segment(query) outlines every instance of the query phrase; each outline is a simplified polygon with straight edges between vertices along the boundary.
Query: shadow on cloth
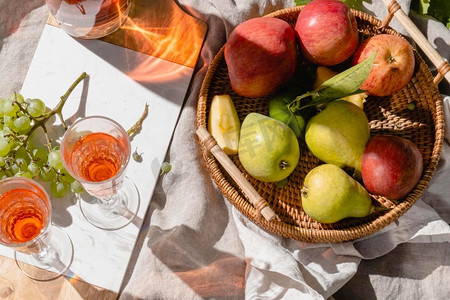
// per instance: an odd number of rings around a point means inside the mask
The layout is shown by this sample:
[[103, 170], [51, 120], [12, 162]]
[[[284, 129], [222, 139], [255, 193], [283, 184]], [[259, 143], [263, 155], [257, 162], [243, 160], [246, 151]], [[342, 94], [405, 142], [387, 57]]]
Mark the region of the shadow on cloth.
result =
[[190, 287], [195, 293], [204, 298], [208, 298], [213, 297], [217, 299], [243, 295], [245, 285], [245, 281], [242, 275], [245, 271], [246, 264], [244, 260], [240, 258], [218, 250], [211, 249], [211, 245], [205, 245], [199, 233], [183, 224], [169, 230], [164, 230], [158, 227], [151, 227], [149, 231], [149, 241], [148, 245], [154, 255], [178, 277]]
[[[131, 299], [135, 297], [152, 298], [156, 295], [161, 298], [165, 298], [169, 294], [174, 298], [190, 299], [195, 298], [236, 299], [244, 299], [246, 262], [244, 258], [235, 254], [236, 240], [227, 240], [229, 224], [229, 215], [222, 193], [212, 184], [204, 184], [200, 186], [197, 182], [213, 181], [205, 167], [194, 171], [199, 175], [193, 177], [184, 168], [191, 157], [167, 155], [166, 161], [171, 161], [173, 168], [170, 172], [164, 175], [164, 180], [158, 180], [139, 238], [135, 247], [139, 252], [132, 256], [121, 290], [121, 299]], [[200, 161], [202, 154], [197, 150], [195, 161]], [[178, 198], [173, 189], [179, 189], [183, 196]], [[205, 202], [198, 201], [199, 193], [204, 196]], [[139, 275], [145, 272], [145, 282]], [[174, 286], [180, 287], [174, 291], [170, 289]], [[189, 188], [197, 185], [196, 189]]]
[[448, 279], [441, 275], [446, 273], [442, 270], [450, 268], [450, 243], [407, 243], [398, 245], [393, 251], [382, 257], [370, 260], [361, 260], [358, 271], [352, 279], [337, 292], [333, 296], [335, 300], [354, 299], [359, 299], [362, 294], [366, 300], [385, 299], [397, 299], [398, 295], [410, 294], [409, 299], [449, 299], [450, 295], [450, 289], [447, 283]]

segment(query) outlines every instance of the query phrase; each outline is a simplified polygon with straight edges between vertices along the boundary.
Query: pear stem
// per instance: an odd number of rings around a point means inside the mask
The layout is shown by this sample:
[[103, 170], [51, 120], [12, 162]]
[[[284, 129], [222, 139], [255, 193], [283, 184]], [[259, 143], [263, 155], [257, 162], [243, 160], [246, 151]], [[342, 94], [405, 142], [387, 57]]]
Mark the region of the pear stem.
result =
[[308, 193], [308, 189], [307, 186], [303, 186], [301, 190], [301, 198], [306, 198]]
[[361, 171], [360, 171], [356, 169], [354, 169], [353, 172], [352, 176], [355, 180], [360, 181], [362, 180], [362, 175]]
[[280, 169], [283, 170], [289, 167], [289, 163], [283, 160], [281, 160], [279, 164]]

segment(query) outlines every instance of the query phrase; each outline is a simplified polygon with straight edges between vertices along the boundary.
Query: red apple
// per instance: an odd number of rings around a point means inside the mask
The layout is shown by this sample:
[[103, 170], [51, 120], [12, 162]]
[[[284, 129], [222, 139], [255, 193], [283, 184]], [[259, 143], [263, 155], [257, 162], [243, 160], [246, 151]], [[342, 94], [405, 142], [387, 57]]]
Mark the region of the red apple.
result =
[[423, 169], [423, 159], [420, 151], [416, 145], [408, 140], [397, 136], [387, 135], [376, 135], [371, 138], [366, 145], [362, 160], [362, 177], [365, 188], [371, 193], [393, 199], [400, 199], [407, 195], [417, 184], [421, 176]]
[[270, 95], [287, 82], [294, 74], [296, 67], [298, 54], [297, 51], [295, 33], [292, 27], [286, 21], [276, 18], [264, 17], [260, 17], [245, 21], [236, 27], [230, 35], [224, 49], [224, 55], [228, 70], [231, 86], [235, 92], [244, 97], [262, 97]]
[[356, 51], [352, 60], [352, 64], [355, 65], [361, 62], [371, 55], [373, 52], [377, 51], [377, 53], [372, 69], [366, 81], [362, 84], [361, 89], [366, 91], [368, 94], [376, 96], [386, 96], [391, 95], [405, 87], [410, 80], [413, 74], [415, 63], [414, 53], [411, 45], [403, 38], [397, 36], [386, 34], [380, 34], [369, 38], [363, 41]]
[[359, 38], [357, 24], [355, 17], [349, 7], [344, 3], [338, 0], [313, 0], [304, 6], [298, 16], [295, 26], [295, 30], [299, 38], [301, 50], [306, 59], [314, 63], [325, 66], [330, 66], [338, 64], [350, 58], [358, 46]]

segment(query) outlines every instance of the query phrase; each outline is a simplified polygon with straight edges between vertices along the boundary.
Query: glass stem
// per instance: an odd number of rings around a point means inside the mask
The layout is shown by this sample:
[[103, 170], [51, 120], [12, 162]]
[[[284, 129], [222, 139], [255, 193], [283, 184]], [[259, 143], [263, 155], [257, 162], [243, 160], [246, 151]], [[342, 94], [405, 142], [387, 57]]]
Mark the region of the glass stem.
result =
[[129, 217], [133, 215], [133, 213], [128, 209], [126, 205], [121, 198], [119, 194], [116, 194], [110, 198], [105, 199], [97, 198], [97, 201], [101, 208], [102, 208], [106, 211], [121, 215], [128, 218]]
[[44, 242], [40, 241], [39, 240], [39, 245], [40, 249], [39, 252], [31, 254], [34, 258], [34, 259], [47, 266], [50, 267], [54, 268], [56, 270], [64, 270], [66, 267], [62, 262], [60, 259], [57, 249], [56, 249], [50, 244], [45, 244]]
[[35, 259], [48, 265], [53, 265], [56, 260], [58, 260], [58, 256], [55, 250], [51, 245], [47, 244], [46, 244], [42, 241], [38, 241], [39, 247], [39, 251], [36, 253], [31, 254], [33, 255]]
[[114, 209], [118, 206], [120, 202], [118, 197], [114, 196], [111, 197], [106, 199], [97, 198], [97, 201], [101, 208], [105, 209], [106, 210], [110, 210]]

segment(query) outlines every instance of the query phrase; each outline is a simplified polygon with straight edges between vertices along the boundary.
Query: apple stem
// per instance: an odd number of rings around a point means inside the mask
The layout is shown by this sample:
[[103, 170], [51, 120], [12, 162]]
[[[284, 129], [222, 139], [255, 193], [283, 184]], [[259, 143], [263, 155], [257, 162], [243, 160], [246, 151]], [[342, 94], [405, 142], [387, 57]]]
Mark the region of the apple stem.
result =
[[388, 63], [394, 63], [396, 60], [394, 56], [390, 55], [387, 57], [387, 58]]

